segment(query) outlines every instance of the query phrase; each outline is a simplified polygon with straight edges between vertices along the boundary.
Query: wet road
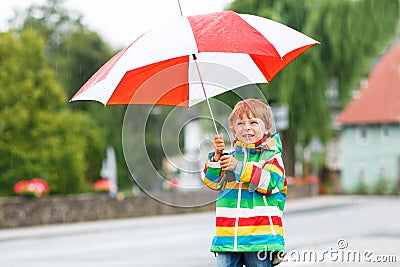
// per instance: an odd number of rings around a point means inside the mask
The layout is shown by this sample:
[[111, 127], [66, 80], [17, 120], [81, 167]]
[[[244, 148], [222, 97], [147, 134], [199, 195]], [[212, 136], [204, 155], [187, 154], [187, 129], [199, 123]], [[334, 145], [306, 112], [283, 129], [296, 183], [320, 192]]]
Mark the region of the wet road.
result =
[[[0, 230], [0, 267], [58, 267], [71, 266], [78, 267], [167, 266], [203, 267], [215, 265], [214, 255], [208, 251], [214, 230], [214, 214], [210, 212], [203, 213], [127, 219], [23, 228], [6, 230]], [[284, 218], [286, 239], [288, 254], [280, 266], [362, 266], [366, 263], [370, 266], [398, 266], [400, 259], [400, 198], [390, 197], [321, 197], [309, 199], [289, 200]], [[338, 257], [351, 250], [352, 253], [369, 254], [369, 258], [361, 256], [359, 260], [342, 260]], [[397, 259], [397, 263], [382, 263], [382, 259], [391, 260]], [[373, 263], [379, 258], [380, 263]], [[395, 257], [379, 257], [391, 255]]]

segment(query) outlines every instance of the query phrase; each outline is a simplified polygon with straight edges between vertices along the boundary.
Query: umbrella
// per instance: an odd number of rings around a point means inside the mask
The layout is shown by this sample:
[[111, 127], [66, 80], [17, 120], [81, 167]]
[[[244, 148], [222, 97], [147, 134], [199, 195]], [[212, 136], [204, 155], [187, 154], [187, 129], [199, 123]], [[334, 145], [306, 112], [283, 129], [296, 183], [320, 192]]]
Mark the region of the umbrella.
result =
[[[295, 30], [280, 23], [264, 18], [247, 14], [241, 14], [231, 11], [223, 11], [214, 13], [192, 16], [183, 16], [177, 20], [147, 32], [140, 36], [128, 46], [120, 51], [95, 73], [70, 100], [96, 100], [106, 105], [129, 104], [140, 104], [163, 105], [189, 107], [206, 99], [210, 111], [216, 132], [218, 133], [208, 98], [212, 97], [243, 85], [253, 83], [268, 83], [282, 69], [298, 56], [319, 42]], [[223, 74], [216, 74], [212, 68], [216, 65], [228, 66], [246, 77], [245, 81], [230, 83], [231, 78]], [[203, 81], [207, 81], [206, 87]]]

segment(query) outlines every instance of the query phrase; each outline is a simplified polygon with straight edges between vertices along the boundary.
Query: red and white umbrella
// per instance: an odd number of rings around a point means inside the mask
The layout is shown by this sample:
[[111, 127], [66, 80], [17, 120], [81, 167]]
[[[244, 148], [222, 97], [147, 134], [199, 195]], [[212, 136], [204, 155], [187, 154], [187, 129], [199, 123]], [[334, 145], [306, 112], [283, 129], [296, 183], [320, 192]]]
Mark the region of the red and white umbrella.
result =
[[[84, 100], [97, 100], [105, 105], [128, 104], [143, 104], [180, 106], [189, 107], [206, 99], [243, 85], [251, 83], [265, 83], [270, 81], [277, 73], [294, 59], [308, 49], [319, 42], [291, 28], [277, 22], [264, 18], [247, 14], [239, 14], [232, 11], [223, 11], [209, 14], [182, 17], [176, 21], [145, 33], [136, 39], [132, 44], [120, 51], [96, 72], [69, 101]], [[229, 82], [236, 79], [222, 73], [216, 74], [213, 67], [218, 65], [227, 66], [245, 77], [238, 82]]]

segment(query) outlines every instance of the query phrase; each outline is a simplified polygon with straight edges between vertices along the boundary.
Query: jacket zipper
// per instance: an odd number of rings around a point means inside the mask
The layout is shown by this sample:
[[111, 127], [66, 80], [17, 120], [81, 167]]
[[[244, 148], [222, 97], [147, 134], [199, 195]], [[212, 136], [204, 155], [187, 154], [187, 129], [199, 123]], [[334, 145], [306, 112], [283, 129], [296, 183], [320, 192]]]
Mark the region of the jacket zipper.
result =
[[[234, 232], [234, 251], [237, 251], [238, 245], [238, 225], [240, 209], [241, 196], [242, 186], [242, 182], [239, 182], [238, 197], [236, 211], [235, 225]], [[243, 147], [242, 150], [244, 154], [243, 164], [243, 168], [245, 168], [247, 161], [247, 151], [245, 147]]]
[[241, 198], [242, 183], [240, 181], [239, 185], [238, 194], [238, 198], [236, 210], [235, 226], [234, 233], [234, 251], [237, 251], [238, 241], [238, 228], [239, 214]]
[[[269, 217], [269, 222], [272, 234], [275, 235], [276, 235], [276, 231], [275, 231], [272, 219], [272, 216], [271, 215], [267, 216]], [[263, 196], [263, 198], [265, 206], [268, 206], [267, 199], [266, 201], [266, 196]]]

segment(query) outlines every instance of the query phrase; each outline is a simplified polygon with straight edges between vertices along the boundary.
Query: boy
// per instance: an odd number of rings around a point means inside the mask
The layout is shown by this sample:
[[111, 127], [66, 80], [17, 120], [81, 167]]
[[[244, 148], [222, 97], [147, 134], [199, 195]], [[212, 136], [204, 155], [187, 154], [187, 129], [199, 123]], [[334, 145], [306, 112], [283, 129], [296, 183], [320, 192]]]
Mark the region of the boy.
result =
[[234, 152], [224, 153], [225, 147], [222, 135], [216, 135], [214, 139], [215, 152], [210, 153], [203, 175], [203, 182], [212, 189], [220, 191], [216, 203], [216, 234], [212, 242], [211, 251], [217, 254], [217, 267], [232, 267], [244, 265], [248, 267], [271, 266], [280, 262], [276, 256], [278, 252], [284, 252], [284, 244], [282, 222], [282, 216], [286, 198], [287, 188], [282, 157], [282, 147], [279, 135], [271, 132], [273, 124], [273, 117], [269, 106], [257, 99], [248, 99], [237, 103], [229, 118], [230, 128], [235, 138], [234, 145]]

